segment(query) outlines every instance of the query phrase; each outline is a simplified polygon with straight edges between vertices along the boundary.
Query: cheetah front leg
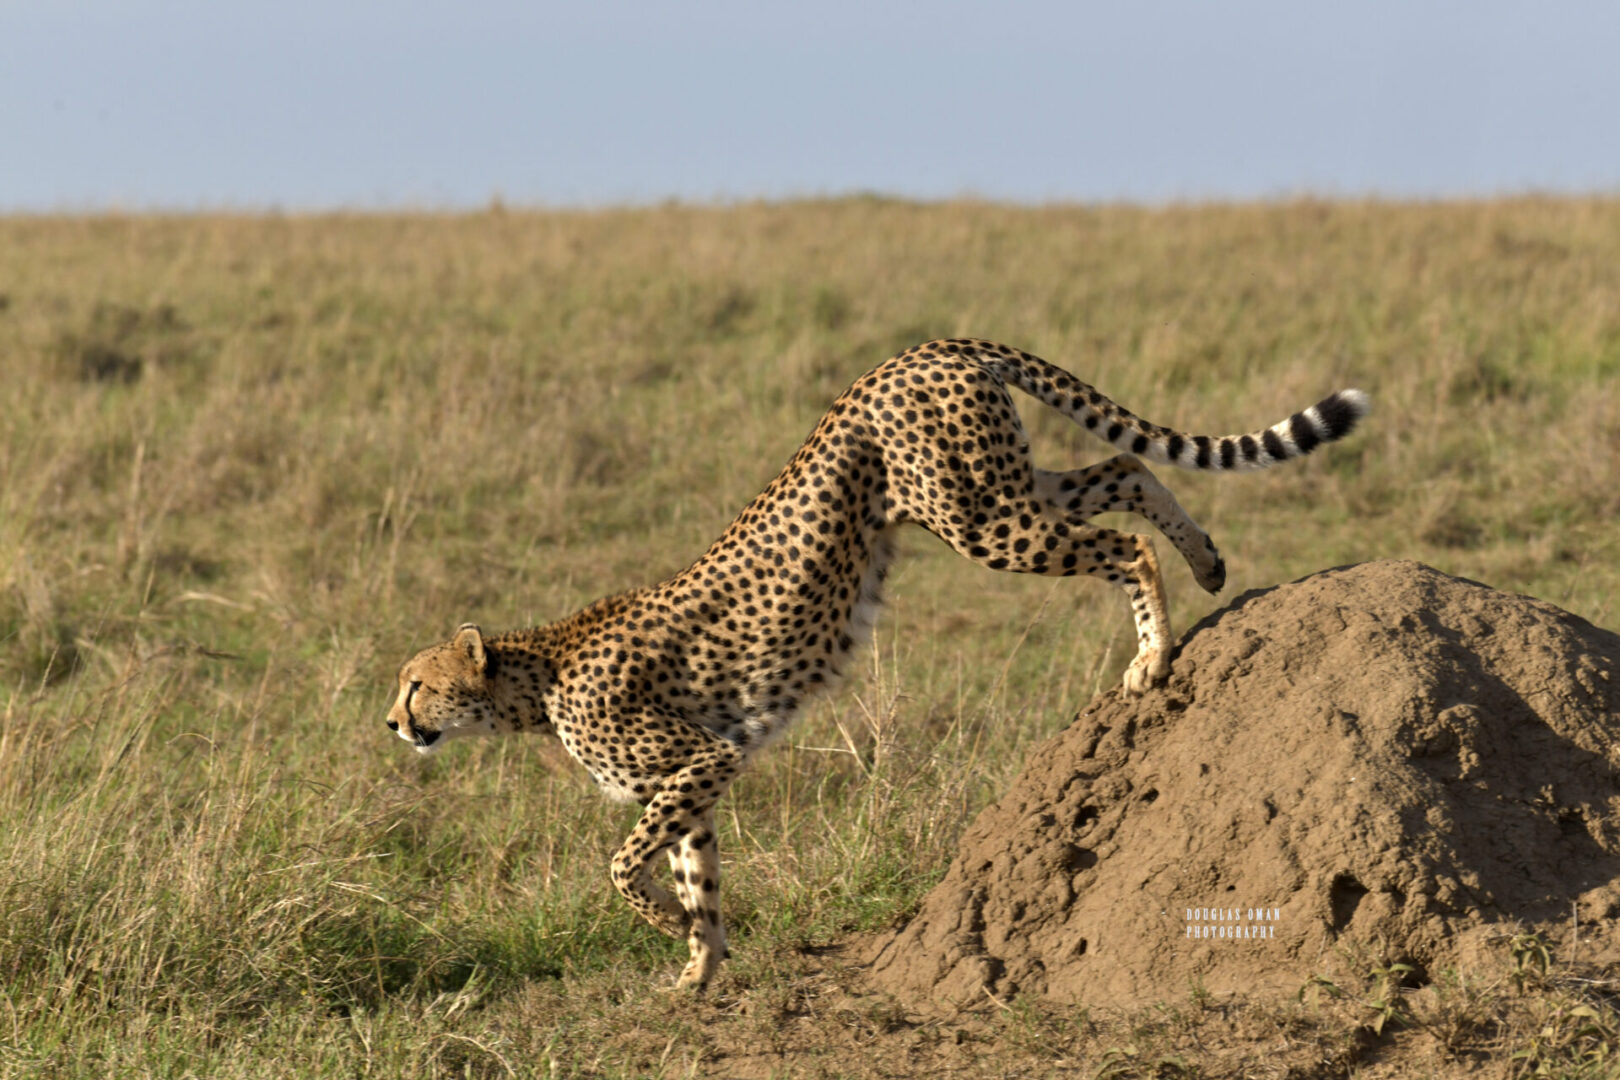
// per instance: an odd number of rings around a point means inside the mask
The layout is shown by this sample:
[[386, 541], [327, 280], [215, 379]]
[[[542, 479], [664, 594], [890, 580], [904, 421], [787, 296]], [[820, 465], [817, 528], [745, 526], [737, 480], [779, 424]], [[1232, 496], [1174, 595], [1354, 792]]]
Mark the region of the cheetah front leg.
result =
[[[725, 940], [719, 905], [719, 868], [712, 807], [736, 776], [742, 753], [732, 744], [705, 731], [710, 743], [690, 759], [689, 763], [660, 781], [660, 790], [648, 801], [637, 826], [612, 860], [612, 878], [616, 888], [641, 916], [663, 933], [687, 939], [691, 956], [675, 987], [702, 990], [712, 981], [725, 954]], [[659, 852], [670, 850], [678, 894], [673, 895], [652, 883], [651, 867]]]
[[671, 854], [678, 896], [689, 917], [688, 940], [690, 959], [677, 982], [677, 988], [707, 986], [728, 954], [719, 902], [720, 869], [712, 806], [700, 816], [695, 830], [684, 836]]
[[[678, 938], [687, 936], [688, 918], [687, 910], [675, 896], [655, 883], [651, 876], [651, 862], [658, 852], [672, 846], [675, 837], [664, 838], [658, 830], [649, 828], [646, 813], [614, 857], [611, 864], [611, 878], [616, 889], [641, 917], [659, 931], [669, 936]], [[654, 823], [661, 827], [662, 820]]]

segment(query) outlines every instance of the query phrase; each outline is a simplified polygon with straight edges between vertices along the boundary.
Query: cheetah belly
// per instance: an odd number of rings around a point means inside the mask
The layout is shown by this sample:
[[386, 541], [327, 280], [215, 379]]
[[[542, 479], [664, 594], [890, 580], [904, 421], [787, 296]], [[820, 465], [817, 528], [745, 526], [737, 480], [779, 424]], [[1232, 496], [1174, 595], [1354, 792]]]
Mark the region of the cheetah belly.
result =
[[[565, 728], [559, 734], [564, 747], [571, 757], [585, 768], [592, 780], [604, 796], [613, 801], [624, 802], [641, 802], [645, 800], [646, 777], [637, 777], [632, 769], [619, 768], [610, 763], [603, 762], [588, 742], [582, 742], [574, 732]], [[633, 791], [632, 784], [642, 783], [642, 792]]]
[[600, 791], [608, 800], [616, 802], [644, 802], [646, 798], [645, 794], [636, 792], [628, 785], [620, 781], [606, 777], [594, 770], [587, 770]]
[[839, 650], [835, 653], [833, 664], [836, 679], [842, 680], [854, 658], [853, 654], [870, 643], [878, 615], [883, 603], [883, 585], [896, 551], [893, 527], [873, 535], [871, 561], [861, 579], [858, 593], [849, 617], [848, 634], [853, 642], [849, 649]]
[[[859, 651], [870, 642], [883, 599], [883, 582], [896, 552], [892, 527], [873, 535], [868, 561], [846, 619], [830, 628], [834, 647], [828, 656], [821, 681], [788, 707], [749, 709], [745, 696], [745, 716], [717, 728], [719, 734], [742, 747], [749, 756], [773, 742], [797, 719], [805, 703], [840, 686], [847, 677]], [[781, 657], [785, 665], [798, 657]], [[848, 646], [840, 647], [840, 643], [847, 639]]]

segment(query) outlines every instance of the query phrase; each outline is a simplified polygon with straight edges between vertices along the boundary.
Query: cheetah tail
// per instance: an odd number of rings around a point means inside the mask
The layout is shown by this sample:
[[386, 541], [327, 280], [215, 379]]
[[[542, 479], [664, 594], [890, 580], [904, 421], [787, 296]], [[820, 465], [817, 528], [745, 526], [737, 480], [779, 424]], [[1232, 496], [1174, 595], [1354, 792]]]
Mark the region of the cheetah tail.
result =
[[1370, 410], [1370, 397], [1358, 389], [1343, 389], [1267, 428], [1242, 435], [1190, 435], [1157, 425], [1136, 416], [1061, 369], [1027, 353], [1008, 357], [985, 357], [1005, 381], [1062, 412], [1105, 441], [1148, 461], [1201, 471], [1255, 471], [1308, 454], [1320, 445], [1346, 437]]

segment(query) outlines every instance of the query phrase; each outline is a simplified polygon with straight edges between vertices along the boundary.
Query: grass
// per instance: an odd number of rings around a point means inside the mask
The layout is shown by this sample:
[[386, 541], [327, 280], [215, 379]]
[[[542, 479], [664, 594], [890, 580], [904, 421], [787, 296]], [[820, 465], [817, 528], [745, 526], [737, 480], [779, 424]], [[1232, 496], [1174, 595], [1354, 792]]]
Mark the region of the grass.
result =
[[[945, 1062], [976, 1075], [1090, 1073], [1195, 1075], [1212, 1011], [1195, 998], [1177, 1021], [1083, 1021], [1020, 1003], [953, 1027], [862, 996], [821, 952], [905, 916], [943, 871], [965, 822], [1013, 781], [1026, 752], [1121, 674], [1133, 637], [1122, 599], [1096, 584], [1028, 580], [973, 568], [921, 532], [908, 539], [866, 678], [816, 709], [721, 805], [733, 958], [715, 1001], [700, 1007], [653, 991], [677, 970], [684, 946], [655, 937], [613, 894], [604, 867], [634, 813], [603, 802], [553, 744], [503, 739], [420, 760], [381, 726], [396, 664], [467, 618], [495, 628], [540, 622], [686, 566], [781, 466], [838, 391], [884, 356], [926, 337], [965, 333], [1009, 341], [1065, 365], [1150, 420], [1211, 432], [1252, 429], [1346, 384], [1372, 392], [1376, 410], [1364, 433], [1310, 460], [1249, 478], [1165, 477], [1225, 550], [1233, 594], [1352, 560], [1408, 556], [1614, 624], [1620, 587], [1620, 202], [1609, 200], [1041, 209], [860, 199], [783, 205], [447, 216], [0, 218], [0, 228], [0, 871], [0, 1076], [383, 1076], [900, 1074]], [[1374, 1039], [1386, 1054], [1455, 1027], [1496, 1066], [1572, 1076], [1615, 1038], [1612, 998], [1558, 989], [1540, 972], [1538, 989], [1491, 992]], [[1259, 1039], [1296, 1027], [1348, 1070], [1361, 1018], [1247, 1013]], [[1078, 463], [1106, 452], [1065, 420], [1030, 403], [1025, 412], [1040, 461]], [[1171, 604], [1179, 628], [1218, 605], [1170, 566]]]

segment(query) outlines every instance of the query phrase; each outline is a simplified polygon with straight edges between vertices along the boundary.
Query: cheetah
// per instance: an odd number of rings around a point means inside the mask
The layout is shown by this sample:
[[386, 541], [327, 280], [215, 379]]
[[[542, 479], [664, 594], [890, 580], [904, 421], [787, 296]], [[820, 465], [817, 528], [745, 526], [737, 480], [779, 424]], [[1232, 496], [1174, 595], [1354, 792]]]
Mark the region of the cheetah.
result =
[[[1101, 578], [1125, 590], [1135, 619], [1138, 651], [1124, 673], [1122, 693], [1139, 696], [1168, 677], [1172, 638], [1161, 572], [1150, 537], [1093, 526], [1087, 519], [1106, 511], [1131, 511], [1152, 523], [1182, 555], [1199, 585], [1214, 594], [1225, 584], [1225, 564], [1209, 537], [1142, 461], [1207, 471], [1253, 471], [1295, 458], [1348, 434], [1369, 408], [1366, 394], [1344, 389], [1266, 429], [1238, 436], [1188, 435], [1139, 419], [1066, 371], [1025, 352], [981, 340], [952, 338], [912, 347], [859, 378], [837, 399], [784, 469], [695, 563], [662, 583], [610, 596], [550, 625], [485, 637], [477, 624], [462, 624], [449, 641], [421, 651], [402, 666], [387, 726], [425, 754], [462, 735], [528, 731], [553, 732], [608, 796], [641, 803], [640, 821], [611, 860], [611, 882], [633, 909], [658, 930], [689, 942], [689, 958], [675, 987], [705, 990], [728, 954], [720, 907], [715, 805], [750, 758], [784, 731], [811, 697], [838, 684], [873, 625], [898, 526], [910, 522], [931, 531], [961, 555], [995, 571]], [[1124, 452], [1101, 463], [1064, 472], [1036, 469], [1008, 385], [1035, 397]], [[668, 853], [674, 891], [655, 884], [651, 872], [659, 853]]]

